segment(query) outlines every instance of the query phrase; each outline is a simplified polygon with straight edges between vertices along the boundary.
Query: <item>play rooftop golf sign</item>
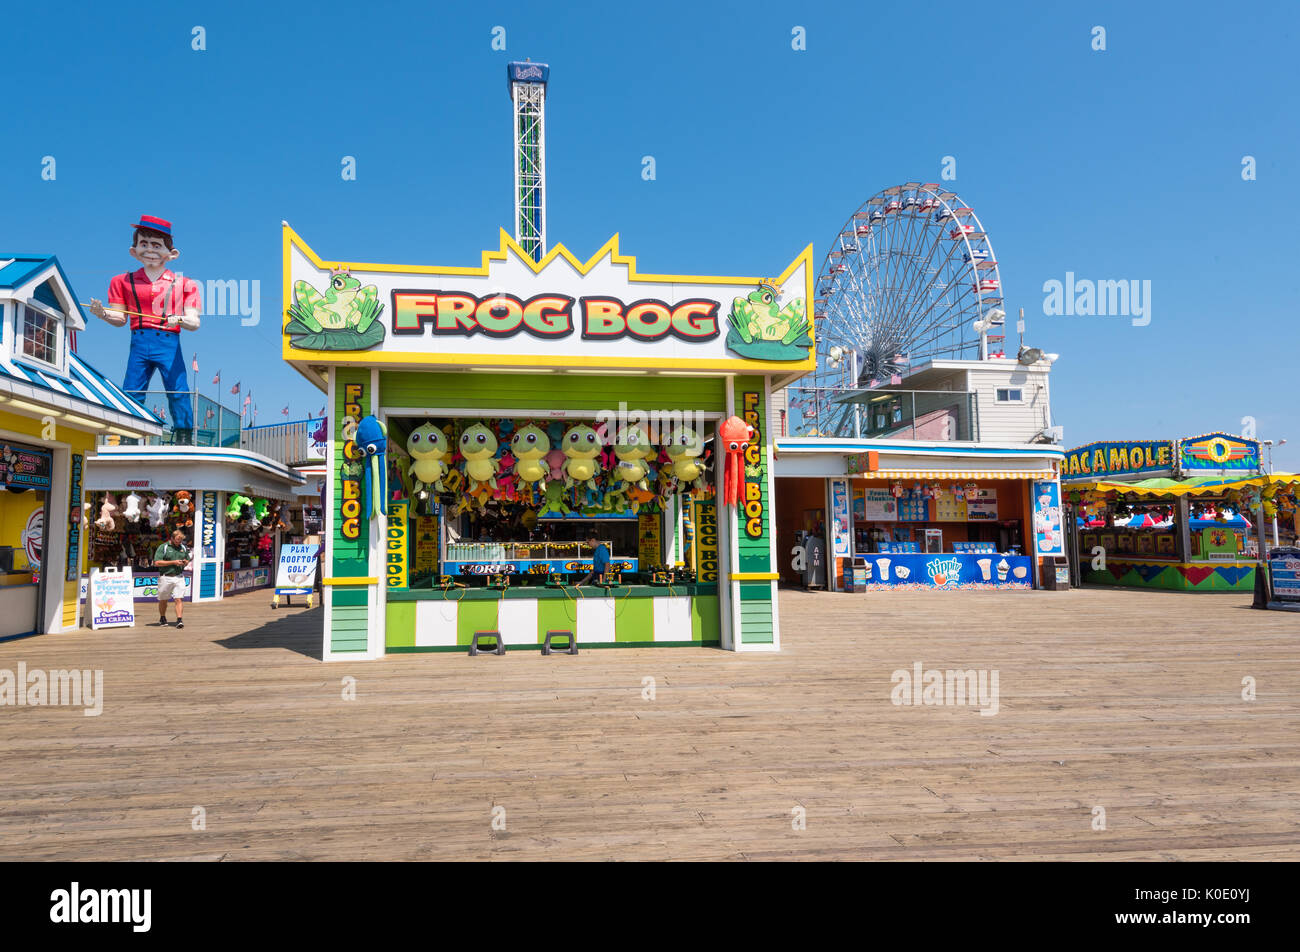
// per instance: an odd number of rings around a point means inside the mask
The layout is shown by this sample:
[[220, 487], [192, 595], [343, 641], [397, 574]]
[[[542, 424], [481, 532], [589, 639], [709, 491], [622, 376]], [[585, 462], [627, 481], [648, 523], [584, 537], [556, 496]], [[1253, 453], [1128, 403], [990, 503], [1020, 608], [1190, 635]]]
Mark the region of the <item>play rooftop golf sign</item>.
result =
[[476, 268], [364, 264], [324, 261], [285, 225], [283, 357], [293, 362], [375, 365], [634, 368], [767, 373], [811, 371], [815, 363], [812, 321], [806, 307], [812, 292], [811, 245], [774, 278], [642, 274], [633, 257], [620, 254], [617, 234], [585, 261], [558, 244], [539, 262], [533, 261], [503, 230], [497, 250], [483, 252]]

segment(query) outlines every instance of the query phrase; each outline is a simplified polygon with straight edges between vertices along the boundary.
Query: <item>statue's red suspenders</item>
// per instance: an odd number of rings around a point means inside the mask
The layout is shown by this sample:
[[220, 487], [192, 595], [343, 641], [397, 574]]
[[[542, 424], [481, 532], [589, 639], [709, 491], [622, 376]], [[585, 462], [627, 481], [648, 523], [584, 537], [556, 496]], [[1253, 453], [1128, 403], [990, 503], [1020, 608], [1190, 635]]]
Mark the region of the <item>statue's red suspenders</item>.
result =
[[[134, 272], [128, 272], [126, 276], [129, 285], [136, 305], [136, 314], [131, 317], [131, 330], [137, 330], [142, 329], [145, 318], [141, 316], [144, 312], [136, 288], [134, 277]], [[166, 289], [166, 303], [164, 307], [164, 313], [161, 318], [156, 318], [163, 322], [164, 326], [156, 329], [167, 329], [165, 318], [171, 316], [172, 304], [172, 297], [175, 286], [175, 278]]]

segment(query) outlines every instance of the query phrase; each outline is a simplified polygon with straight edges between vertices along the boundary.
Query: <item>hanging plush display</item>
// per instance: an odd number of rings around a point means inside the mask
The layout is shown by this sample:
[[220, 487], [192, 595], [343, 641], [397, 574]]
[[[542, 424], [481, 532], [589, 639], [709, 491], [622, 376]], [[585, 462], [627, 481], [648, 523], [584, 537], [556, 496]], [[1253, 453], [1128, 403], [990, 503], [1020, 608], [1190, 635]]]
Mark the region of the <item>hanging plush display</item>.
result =
[[735, 505], [743, 499], [744, 467], [744, 455], [754, 434], [754, 428], [738, 417], [732, 416], [723, 422], [718, 429], [719, 444], [725, 455], [725, 462], [723, 488], [723, 503], [729, 506]]
[[354, 440], [356, 446], [369, 457], [364, 473], [363, 496], [363, 512], [367, 515], [381, 515], [387, 502], [387, 467], [386, 460], [387, 438], [385, 426], [372, 415], [367, 415], [358, 424]]
[[238, 521], [245, 516], [245, 507], [251, 507], [253, 501], [248, 497], [238, 494], [234, 494], [229, 497], [226, 513], [226, 519], [229, 521]]
[[178, 516], [177, 526], [193, 526], [192, 513], [194, 509], [191, 494], [185, 490], [181, 490], [176, 493], [172, 512]]
[[625, 484], [634, 485], [643, 490], [648, 488], [647, 481], [650, 471], [648, 460], [657, 455], [644, 428], [638, 425], [628, 425], [619, 432], [613, 448], [617, 463], [613, 471], [615, 476]]
[[703, 441], [695, 431], [688, 427], [680, 427], [675, 431], [666, 450], [669, 460], [668, 471], [678, 482], [678, 492], [686, 492], [690, 487], [702, 492], [705, 488], [704, 446]]
[[168, 508], [169, 502], [166, 497], [152, 496], [146, 506], [146, 510], [149, 524], [152, 528], [157, 528], [163, 525]]
[[138, 523], [143, 513], [141, 505], [143, 500], [136, 493], [132, 492], [126, 497], [125, 502], [126, 503], [123, 514], [128, 521], [134, 523]]
[[112, 493], [106, 493], [104, 501], [101, 506], [100, 515], [95, 522], [96, 527], [104, 530], [111, 531], [117, 528], [117, 518], [120, 510]]
[[407, 474], [414, 478], [413, 490], [418, 495], [430, 489], [440, 493], [446, 491], [443, 480], [449, 469], [445, 461], [451, 451], [445, 434], [431, 422], [426, 422], [410, 432], [406, 442], [406, 450], [412, 460]]
[[490, 429], [481, 422], [476, 422], [463, 431], [459, 443], [460, 452], [464, 460], [464, 471], [466, 478], [466, 494], [472, 496], [485, 486], [495, 489], [498, 464], [495, 458], [498, 448], [498, 441]]
[[550, 452], [550, 442], [547, 434], [535, 425], [529, 424], [515, 432], [510, 443], [515, 461], [514, 472], [522, 483], [530, 486], [542, 482], [548, 478], [549, 472], [547, 457]]
[[594, 429], [584, 424], [577, 424], [566, 431], [561, 442], [561, 448], [566, 458], [565, 468], [565, 489], [578, 488], [598, 492], [597, 479], [601, 471], [599, 462], [597, 458], [602, 448], [602, 441]]

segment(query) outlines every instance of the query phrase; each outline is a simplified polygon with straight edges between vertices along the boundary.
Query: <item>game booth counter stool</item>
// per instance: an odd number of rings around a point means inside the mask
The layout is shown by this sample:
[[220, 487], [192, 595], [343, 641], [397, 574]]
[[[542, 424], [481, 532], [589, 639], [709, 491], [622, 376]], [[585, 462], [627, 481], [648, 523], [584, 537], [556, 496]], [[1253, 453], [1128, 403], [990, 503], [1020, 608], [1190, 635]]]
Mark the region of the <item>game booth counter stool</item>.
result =
[[[537, 261], [507, 234], [476, 263], [448, 266], [358, 264], [322, 259], [285, 223], [283, 357], [328, 396], [330, 426], [324, 533], [324, 660], [375, 658], [399, 652], [524, 650], [568, 650], [567, 631], [579, 647], [703, 645], [735, 650], [779, 650], [768, 409], [770, 393], [813, 369], [810, 245], [773, 278], [643, 274], [614, 237], [585, 260], [556, 244]], [[591, 536], [611, 554], [607, 571], [587, 586], [575, 584], [592, 569]]]

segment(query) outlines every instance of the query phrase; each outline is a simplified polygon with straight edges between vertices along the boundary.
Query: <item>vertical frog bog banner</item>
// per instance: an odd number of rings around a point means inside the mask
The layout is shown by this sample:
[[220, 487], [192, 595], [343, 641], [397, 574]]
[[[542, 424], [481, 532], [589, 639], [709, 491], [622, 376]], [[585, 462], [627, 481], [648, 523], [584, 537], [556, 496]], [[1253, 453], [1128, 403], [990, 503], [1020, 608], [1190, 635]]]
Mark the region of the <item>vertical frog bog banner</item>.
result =
[[281, 548], [276, 575], [275, 594], [301, 595], [310, 594], [313, 590], [320, 546], [315, 544], [285, 544]]

